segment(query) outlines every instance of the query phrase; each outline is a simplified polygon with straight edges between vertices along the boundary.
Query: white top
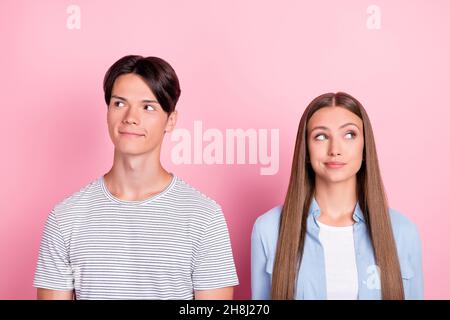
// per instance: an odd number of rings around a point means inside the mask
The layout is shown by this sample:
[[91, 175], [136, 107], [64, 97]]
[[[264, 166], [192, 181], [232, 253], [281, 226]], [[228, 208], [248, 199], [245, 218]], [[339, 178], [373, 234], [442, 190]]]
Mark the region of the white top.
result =
[[59, 290], [75, 290], [77, 299], [193, 299], [193, 290], [205, 290], [237, 285], [238, 283], [227, 226], [220, 205], [174, 175], [172, 181], [164, 191], [150, 198], [140, 201], [120, 200], [110, 193], [101, 177], [55, 206], [48, 217], [41, 244], [34, 283], [35, 287]]
[[354, 241], [353, 234], [353, 226], [337, 227], [326, 225], [317, 220], [320, 229], [319, 234], [319, 238], [324, 250], [326, 276], [327, 296], [328, 300], [355, 300], [358, 296], [358, 278], [356, 262]]

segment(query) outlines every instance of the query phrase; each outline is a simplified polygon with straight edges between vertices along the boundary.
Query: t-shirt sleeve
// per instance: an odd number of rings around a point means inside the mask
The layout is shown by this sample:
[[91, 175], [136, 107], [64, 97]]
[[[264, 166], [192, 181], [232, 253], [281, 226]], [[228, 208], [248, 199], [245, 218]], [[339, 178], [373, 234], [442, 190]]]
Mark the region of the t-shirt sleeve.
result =
[[239, 283], [235, 267], [231, 246], [227, 225], [220, 206], [214, 213], [212, 218], [206, 227], [201, 241], [198, 250], [194, 263], [193, 278], [194, 290], [203, 290], [214, 289], [238, 285]]
[[62, 233], [58, 224], [54, 211], [52, 211], [48, 217], [45, 226], [41, 242], [37, 264], [33, 286], [37, 288], [42, 288], [56, 290], [72, 290], [74, 287], [73, 273], [70, 264], [69, 257]]

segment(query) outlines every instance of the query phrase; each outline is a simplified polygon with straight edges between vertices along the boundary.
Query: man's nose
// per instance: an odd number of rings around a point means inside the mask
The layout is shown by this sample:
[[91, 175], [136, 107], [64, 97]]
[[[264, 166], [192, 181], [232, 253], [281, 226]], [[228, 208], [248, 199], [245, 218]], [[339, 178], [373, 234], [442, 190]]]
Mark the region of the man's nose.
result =
[[139, 117], [138, 112], [136, 109], [138, 108], [130, 107], [126, 113], [124, 118], [123, 121], [124, 123], [131, 124], [138, 124], [139, 122]]

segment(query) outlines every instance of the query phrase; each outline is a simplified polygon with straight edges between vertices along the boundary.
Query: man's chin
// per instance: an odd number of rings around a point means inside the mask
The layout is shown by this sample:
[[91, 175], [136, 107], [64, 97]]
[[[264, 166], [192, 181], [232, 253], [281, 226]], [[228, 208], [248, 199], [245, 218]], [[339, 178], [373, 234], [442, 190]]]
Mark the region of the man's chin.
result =
[[123, 156], [138, 156], [148, 154], [150, 153], [150, 150], [134, 148], [115, 148], [115, 153], [120, 155]]

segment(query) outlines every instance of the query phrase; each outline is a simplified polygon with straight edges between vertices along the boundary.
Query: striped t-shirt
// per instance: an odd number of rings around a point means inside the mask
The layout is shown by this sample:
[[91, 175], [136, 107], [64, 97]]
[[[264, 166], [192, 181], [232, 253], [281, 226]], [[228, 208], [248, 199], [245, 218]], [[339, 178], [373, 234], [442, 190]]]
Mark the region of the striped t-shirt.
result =
[[102, 176], [56, 205], [48, 217], [42, 238], [34, 281], [34, 287], [58, 290], [75, 290], [76, 299], [194, 299], [194, 290], [205, 290], [237, 285], [238, 283], [226, 222], [220, 206], [214, 201], [195, 189], [180, 178], [173, 175], [172, 181], [161, 193], [141, 201], [120, 200], [110, 193], [105, 184]]

